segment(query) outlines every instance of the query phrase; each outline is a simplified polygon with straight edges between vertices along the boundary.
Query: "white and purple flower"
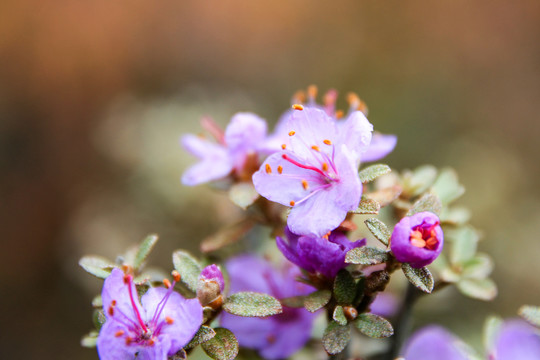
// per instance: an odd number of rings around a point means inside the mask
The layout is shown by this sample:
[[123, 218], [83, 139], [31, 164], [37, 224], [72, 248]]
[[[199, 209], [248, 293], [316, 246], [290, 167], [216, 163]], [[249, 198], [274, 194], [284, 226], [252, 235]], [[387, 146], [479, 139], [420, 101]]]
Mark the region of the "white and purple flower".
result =
[[[226, 313], [222, 313], [220, 322], [222, 326], [232, 331], [238, 339], [240, 346], [257, 350], [264, 359], [282, 359], [287, 358], [303, 347], [310, 338], [311, 330], [316, 314], [313, 314], [302, 308], [290, 308], [283, 305], [283, 313], [266, 318], [256, 318], [242, 317]], [[279, 269], [275, 269], [272, 265], [263, 259], [248, 255], [244, 255], [229, 260], [226, 265], [230, 279], [230, 292], [251, 291], [269, 294], [279, 299], [301, 295], [306, 295], [316, 289], [294, 280], [300, 273], [298, 268], [289, 264]]]
[[115, 268], [105, 281], [102, 292], [102, 298], [106, 321], [101, 328], [97, 341], [98, 354], [101, 360], [129, 360], [133, 359], [156, 360], [165, 360], [179, 351], [192, 339], [202, 323], [202, 307], [197, 299], [185, 299], [179, 294], [173, 291], [173, 283], [168, 289], [162, 288], [150, 288], [139, 300], [132, 276], [124, 274], [120, 269]]
[[423, 267], [430, 264], [439, 256], [442, 251], [444, 239], [442, 230], [439, 219], [436, 215], [430, 212], [421, 212], [411, 216], [405, 217], [396, 224], [392, 233], [390, 243], [392, 252], [398, 261], [408, 263], [410, 263], [411, 267], [418, 268]]
[[253, 183], [258, 193], [270, 200], [292, 208], [287, 221], [288, 227], [293, 233], [301, 235], [310, 235], [322, 237], [339, 226], [349, 212], [357, 208], [362, 194], [362, 185], [357, 172], [361, 156], [370, 144], [371, 138], [372, 126], [359, 110], [350, 115], [343, 125], [338, 127], [335, 121], [322, 110], [295, 105], [295, 110], [287, 121], [288, 139], [281, 145], [283, 150], [268, 157], [259, 170], [253, 176]]
[[280, 236], [276, 238], [278, 248], [288, 260], [310, 273], [315, 274], [320, 274], [332, 280], [336, 275], [338, 271], [347, 266], [345, 259], [347, 252], [355, 248], [363, 246], [367, 243], [365, 239], [354, 242], [349, 241], [345, 234], [338, 231], [334, 231], [326, 238], [307, 236], [299, 236], [294, 234], [286, 227], [285, 232], [286, 240]]

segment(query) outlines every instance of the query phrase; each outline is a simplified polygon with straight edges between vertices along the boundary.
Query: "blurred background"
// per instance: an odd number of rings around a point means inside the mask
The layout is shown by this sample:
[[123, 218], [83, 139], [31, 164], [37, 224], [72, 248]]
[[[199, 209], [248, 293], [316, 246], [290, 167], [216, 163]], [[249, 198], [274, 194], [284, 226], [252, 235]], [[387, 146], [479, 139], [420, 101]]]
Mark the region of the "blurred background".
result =
[[79, 347], [80, 337], [92, 328], [90, 299], [100, 290], [101, 282], [85, 273], [76, 263], [83, 254], [97, 254], [112, 258], [150, 233], [158, 233], [162, 239], [149, 262], [171, 269], [170, 251], [180, 247], [197, 250], [199, 240], [240, 215], [220, 194], [205, 187], [185, 188], [178, 181], [183, 170], [194, 161], [178, 145], [179, 134], [200, 131], [198, 120], [207, 114], [224, 126], [236, 111], [253, 111], [273, 123], [288, 106], [294, 91], [316, 83], [322, 92], [333, 87], [343, 94], [355, 90], [370, 107], [369, 119], [380, 132], [398, 134], [398, 148], [384, 161], [396, 169], [414, 168], [425, 163], [456, 168], [467, 191], [460, 202], [473, 210], [472, 224], [484, 231], [480, 249], [494, 256], [500, 295], [491, 304], [467, 299], [452, 291], [418, 306], [419, 324], [438, 321], [478, 347], [481, 327], [487, 314], [515, 315], [518, 307], [524, 303], [540, 305], [539, 274], [540, 192], [538, 185], [540, 144], [540, 4], [537, 0], [428, 2], [424, 1], [320, 1], [298, 0], [266, 2], [226, 1], [93, 2], [8, 0], [0, 2], [0, 225], [3, 248], [0, 252], [1, 310], [0, 359], [97, 359], [95, 351]]

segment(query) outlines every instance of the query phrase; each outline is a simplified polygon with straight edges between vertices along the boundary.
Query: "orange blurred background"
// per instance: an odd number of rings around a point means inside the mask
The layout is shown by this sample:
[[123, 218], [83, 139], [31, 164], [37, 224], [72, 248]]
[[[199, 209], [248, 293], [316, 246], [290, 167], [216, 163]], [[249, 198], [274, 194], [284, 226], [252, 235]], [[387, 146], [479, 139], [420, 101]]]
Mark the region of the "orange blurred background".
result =
[[150, 261], [170, 268], [170, 251], [179, 247], [197, 248], [197, 242], [234, 216], [221, 196], [206, 188], [184, 189], [177, 179], [191, 161], [177, 145], [180, 132], [199, 132], [198, 119], [207, 113], [224, 125], [235, 111], [254, 111], [273, 123], [287, 107], [292, 93], [313, 83], [323, 90], [356, 91], [367, 102], [376, 130], [399, 135], [398, 149], [384, 161], [396, 169], [412, 168], [425, 163], [456, 168], [467, 191], [461, 202], [473, 209], [473, 224], [485, 231], [481, 249], [495, 257], [500, 297], [489, 305], [455, 296], [457, 307], [441, 301], [455, 294], [447, 294], [420, 316], [421, 321], [441, 321], [462, 336], [467, 328], [479, 334], [484, 316], [493, 312], [512, 317], [522, 303], [540, 304], [538, 284], [540, 241], [540, 191], [537, 185], [540, 126], [538, 107], [540, 96], [540, 2], [533, 0], [454, 1], [450, 2], [341, 0], [331, 2], [300, 0], [265, 2], [226, 1], [94, 2], [51, 0], [46, 2], [6, 0], [0, 3], [0, 225], [3, 248], [0, 256], [2, 327], [0, 338], [0, 359], [96, 359], [96, 352], [79, 347], [79, 338], [92, 327], [90, 301], [101, 285], [78, 267], [77, 258], [88, 252], [114, 258], [118, 252], [152, 232], [161, 234], [162, 242]]

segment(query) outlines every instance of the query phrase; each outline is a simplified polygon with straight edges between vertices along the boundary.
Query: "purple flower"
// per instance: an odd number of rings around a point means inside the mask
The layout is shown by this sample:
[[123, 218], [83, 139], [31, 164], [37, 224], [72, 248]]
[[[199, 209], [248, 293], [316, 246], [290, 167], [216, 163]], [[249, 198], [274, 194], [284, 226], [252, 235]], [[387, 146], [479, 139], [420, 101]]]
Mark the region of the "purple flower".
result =
[[294, 234], [287, 228], [285, 228], [285, 233], [287, 240], [280, 237], [276, 238], [278, 248], [288, 260], [297, 265], [301, 268], [313, 274], [321, 274], [330, 279], [334, 278], [339, 270], [346, 266], [345, 260], [346, 254], [351, 249], [363, 246], [367, 243], [365, 239], [354, 242], [350, 242], [344, 234], [338, 231], [334, 231], [326, 238], [307, 236], [299, 236]]
[[523, 360], [535, 360], [540, 359], [540, 334], [539, 330], [526, 322], [518, 319], [512, 319], [504, 322], [495, 337], [494, 343], [489, 351], [489, 360], [512, 360], [516, 359]]
[[391, 236], [391, 250], [398, 261], [408, 263], [415, 268], [419, 268], [427, 265], [431, 263], [438, 257], [442, 250], [443, 246], [443, 232], [440, 226], [439, 218], [434, 214], [430, 212], [421, 212], [404, 218], [398, 223], [397, 223]]
[[142, 297], [140, 302], [131, 275], [125, 275], [120, 269], [115, 268], [105, 281], [102, 292], [103, 307], [106, 315], [106, 321], [100, 331], [97, 341], [97, 348], [101, 360], [116, 360], [143, 359], [147, 360], [154, 359], [165, 360], [176, 353], [190, 341], [199, 328], [202, 322], [202, 308], [197, 299], [186, 300], [179, 294], [173, 291], [173, 285], [168, 288], [150, 288]]
[[384, 317], [390, 317], [394, 316], [397, 312], [399, 304], [398, 300], [396, 296], [390, 293], [386, 292], [380, 292], [370, 306], [370, 312], [377, 315]]
[[[313, 322], [315, 315], [302, 308], [297, 309], [283, 306], [283, 313], [266, 318], [255, 318], [241, 317], [225, 313], [221, 317], [221, 326], [230, 329], [236, 336], [241, 346], [258, 350], [261, 356], [267, 359], [278, 359], [287, 358], [305, 345], [309, 339]], [[294, 280], [300, 273], [299, 269], [290, 264], [280, 269], [275, 269], [265, 260], [249, 255], [232, 258], [227, 262], [226, 267], [229, 273], [231, 287], [230, 292], [251, 291], [269, 294], [279, 299], [299, 295], [306, 295], [315, 289]]]
[[248, 113], [236, 113], [224, 132], [208, 119], [203, 119], [203, 125], [216, 139], [218, 143], [193, 135], [185, 135], [181, 137], [181, 142], [185, 149], [202, 160], [186, 170], [182, 177], [182, 184], [192, 186], [224, 178], [234, 172], [237, 177], [246, 177], [246, 170], [248, 179], [252, 172], [249, 159], [258, 157], [259, 149], [266, 137], [267, 125], [265, 121], [254, 114]]
[[283, 144], [283, 150], [268, 157], [259, 170], [253, 176], [253, 182], [257, 192], [268, 199], [286, 206], [293, 206], [287, 221], [290, 230], [295, 234], [306, 235], [323, 236], [338, 227], [345, 218], [348, 212], [357, 208], [362, 194], [362, 187], [357, 170], [361, 154], [367, 147], [371, 139], [372, 126], [360, 111], [351, 114], [343, 126], [338, 128], [334, 120], [323, 111], [315, 108], [304, 108], [299, 105], [287, 122], [288, 142]]
[[402, 356], [408, 360], [466, 360], [470, 359], [467, 355], [468, 351], [466, 345], [460, 340], [452, 334], [440, 326], [431, 325], [423, 328], [413, 334], [413, 335], [407, 342], [404, 347], [405, 350]]

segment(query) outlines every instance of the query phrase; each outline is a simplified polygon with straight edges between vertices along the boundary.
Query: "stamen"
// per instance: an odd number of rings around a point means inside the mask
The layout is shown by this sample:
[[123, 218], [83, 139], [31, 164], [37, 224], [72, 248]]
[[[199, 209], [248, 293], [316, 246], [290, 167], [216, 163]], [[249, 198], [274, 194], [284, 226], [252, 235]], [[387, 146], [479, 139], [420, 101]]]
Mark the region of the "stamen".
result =
[[318, 152], [320, 152], [320, 148], [316, 145], [314, 145], [310, 147], [312, 148], [312, 149]]
[[[136, 305], [132, 291], [132, 277], [129, 275], [127, 275], [128, 285], [128, 289], [131, 303], [132, 307], [141, 327], [145, 332], [148, 330], [142, 318]], [[123, 280], [126, 281], [126, 275]]]
[[292, 98], [294, 104], [295, 103], [304, 103], [306, 99], [306, 95], [304, 91], [300, 90], [294, 94]]
[[277, 169], [278, 173], [281, 174], [282, 174], [283, 170], [283, 168], [280, 164]]
[[287, 134], [290, 136], [291, 136], [295, 135], [295, 131], [291, 131]]
[[115, 307], [111, 306], [108, 308], [108, 312], [110, 316], [113, 316], [114, 314], [114, 308]]
[[322, 164], [322, 170], [326, 172], [327, 170], [328, 172], [328, 162], [327, 164], [326, 162]]
[[117, 301], [113, 299], [111, 302], [111, 304], [114, 308], [115, 305], [116, 307]]
[[153, 346], [155, 343], [154, 339], [152, 338], [150, 339], [149, 339], [147, 343], [149, 346]]
[[131, 279], [130, 275], [125, 275], [124, 274], [123, 279], [124, 284], [129, 284]]
[[126, 345], [130, 345], [133, 341], [133, 338], [129, 336], [128, 335], [125, 339], [125, 343]]
[[171, 288], [171, 282], [167, 279], [163, 279], [163, 283], [164, 285], [167, 289]]
[[166, 315], [165, 320], [167, 323], [168, 324], [170, 325], [174, 323], [174, 319], [170, 318], [172, 317], [167, 316]]
[[322, 141], [324, 142], [323, 143], [327, 145], [332, 145], [332, 142], [330, 140], [326, 139]]
[[308, 190], [309, 185], [307, 181], [306, 180], [302, 180], [302, 185], [305, 190]]
[[309, 100], [314, 100], [317, 96], [318, 89], [317, 86], [313, 85], [309, 85], [311, 86], [308, 86], [307, 91], [308, 97], [311, 99]]
[[271, 166], [268, 164], [267, 165], [266, 163], [265, 168], [267, 174], [271, 174], [272, 172]]
[[201, 126], [207, 131], [215, 138], [218, 143], [224, 144], [225, 142], [225, 134], [223, 130], [214, 122], [212, 118], [208, 117], [203, 117], [201, 120]]
[[124, 335], [125, 331], [123, 330], [118, 330], [114, 335], [115, 337], [119, 337], [123, 335]]
[[420, 248], [424, 248], [426, 246], [426, 242], [422, 239], [416, 238], [411, 238], [411, 244], [416, 247]]
[[285, 150], [286, 148], [286, 144], [282, 144], [281, 146], [282, 150]]
[[295, 201], [290, 201], [290, 205], [292, 208], [295, 204]]
[[[294, 160], [287, 156], [287, 154], [283, 154], [282, 157], [284, 159], [301, 168], [314, 171], [320, 174], [325, 177], [326, 177], [326, 174], [319, 169], [312, 166], [304, 165]], [[323, 167], [324, 169], [324, 165], [323, 163]], [[328, 167], [328, 165], [325, 166]]]
[[172, 275], [175, 282], [179, 282], [181, 280], [181, 276], [179, 272], [177, 270], [173, 270], [171, 273], [171, 275]]
[[295, 104], [291, 107], [295, 110], [302, 110], [305, 108], [300, 104]]

